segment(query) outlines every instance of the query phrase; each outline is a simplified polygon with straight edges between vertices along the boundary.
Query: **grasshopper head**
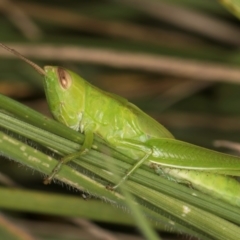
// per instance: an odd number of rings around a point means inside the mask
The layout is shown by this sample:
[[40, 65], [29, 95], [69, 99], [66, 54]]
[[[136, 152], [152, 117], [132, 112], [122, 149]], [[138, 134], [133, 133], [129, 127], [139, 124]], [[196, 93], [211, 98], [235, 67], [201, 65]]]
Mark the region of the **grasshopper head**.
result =
[[85, 81], [79, 76], [75, 73], [61, 67], [49, 66], [44, 67], [45, 74], [44, 87], [46, 96], [50, 110], [53, 115], [55, 119], [73, 129], [78, 131], [79, 130], [82, 117], [82, 113], [84, 112], [85, 100]]

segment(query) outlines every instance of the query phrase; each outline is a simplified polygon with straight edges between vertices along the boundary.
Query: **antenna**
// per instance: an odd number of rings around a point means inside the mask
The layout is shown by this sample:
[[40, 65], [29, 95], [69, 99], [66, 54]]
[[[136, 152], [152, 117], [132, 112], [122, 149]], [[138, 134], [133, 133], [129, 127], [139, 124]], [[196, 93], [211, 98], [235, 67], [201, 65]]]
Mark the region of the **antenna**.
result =
[[31, 61], [16, 51], [17, 50], [12, 49], [1, 43], [0, 44], [1, 48], [2, 47], [16, 56], [31, 66], [40, 74], [44, 76], [46, 75], [45, 71], [40, 67], [36, 64]]

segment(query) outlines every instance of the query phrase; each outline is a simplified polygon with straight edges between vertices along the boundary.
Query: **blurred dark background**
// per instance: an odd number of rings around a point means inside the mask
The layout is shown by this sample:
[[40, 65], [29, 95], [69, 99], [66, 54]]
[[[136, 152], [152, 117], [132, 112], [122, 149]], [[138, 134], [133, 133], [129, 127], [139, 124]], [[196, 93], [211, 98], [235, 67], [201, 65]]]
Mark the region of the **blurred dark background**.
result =
[[[41, 66], [48, 65], [60, 65], [75, 71], [88, 81], [105, 90], [121, 95], [137, 105], [162, 123], [179, 139], [210, 147], [215, 139], [239, 140], [238, 134], [239, 128], [239, 79], [234, 74], [238, 66], [239, 58], [240, 31], [238, 20], [224, 9], [217, 1], [145, 1], [94, 1], [2, 1], [0, 8], [1, 41], [11, 46]], [[47, 111], [41, 80], [26, 64], [15, 57], [7, 55], [6, 50], [1, 50], [1, 67], [0, 89], [1, 93], [22, 101], [41, 112]]]

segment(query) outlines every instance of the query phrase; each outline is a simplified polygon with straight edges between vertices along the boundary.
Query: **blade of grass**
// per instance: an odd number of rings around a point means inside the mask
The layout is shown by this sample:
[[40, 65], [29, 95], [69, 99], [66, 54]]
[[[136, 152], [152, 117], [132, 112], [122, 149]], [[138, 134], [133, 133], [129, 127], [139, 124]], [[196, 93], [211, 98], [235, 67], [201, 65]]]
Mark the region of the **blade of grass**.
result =
[[[106, 164], [102, 164], [108, 160], [110, 160], [114, 162], [114, 165], [115, 167], [118, 160], [120, 162], [119, 166], [121, 170], [121, 171], [116, 174], [119, 175], [123, 174], [126, 169], [130, 167], [128, 166], [130, 165], [124, 164], [124, 162], [120, 160], [114, 159], [110, 157], [95, 151], [91, 150], [89, 154], [81, 159], [81, 161], [74, 161], [79, 165], [84, 166], [85, 170], [86, 168], [86, 162], [89, 161], [91, 162], [92, 166], [97, 164], [97, 161], [101, 161], [98, 163], [100, 167], [96, 172], [96, 168], [93, 172], [96, 174], [105, 174], [104, 178], [112, 182], [112, 180], [111, 173], [109, 176], [109, 172], [104, 171], [104, 165]], [[168, 192], [170, 191], [171, 193], [171, 185], [176, 190], [180, 188], [181, 190], [183, 186], [180, 185], [166, 180], [161, 178], [162, 177], [157, 176], [149, 171], [149, 169], [147, 168], [149, 172], [150, 173], [146, 173], [149, 174], [149, 181], [152, 180], [152, 181], [151, 185], [154, 186], [154, 182], [155, 183], [163, 188], [164, 184], [161, 184], [161, 182], [167, 184], [166, 191], [164, 194], [166, 194], [167, 190]], [[70, 151], [74, 151], [74, 147], [77, 148], [79, 148], [78, 144], [76, 144], [74, 145], [72, 150], [68, 149], [67, 151], [68, 142], [65, 138], [63, 143], [63, 139], [61, 139], [61, 141], [63, 145], [57, 147], [61, 148], [62, 152], [66, 153]], [[192, 196], [192, 190], [185, 188], [187, 189], [184, 189], [189, 191], [188, 194], [189, 194], [188, 199], [192, 198], [194, 200], [192, 201], [197, 201], [196, 197]], [[30, 125], [25, 123], [26, 126], [18, 129], [22, 129], [22, 133], [27, 132], [27, 126]], [[141, 175], [138, 180], [139, 181], [143, 180], [143, 185], [146, 180], [147, 183], [146, 179], [143, 178], [143, 175]], [[8, 115], [8, 121], [7, 121], [2, 125], [6, 127], [7, 127], [7, 122], [9, 122], [10, 124], [9, 117]], [[214, 200], [215, 199], [208, 198], [209, 202], [213, 201], [213, 204], [216, 204]], [[45, 131], [42, 131], [41, 129], [38, 129], [39, 133], [40, 136], [41, 134], [41, 130], [44, 134]], [[17, 123], [22, 122], [18, 120], [14, 123], [17, 127]], [[53, 141], [56, 136], [51, 138], [49, 138]], [[233, 228], [233, 233], [237, 231], [234, 230], [234, 226], [232, 226]], [[11, 102], [14, 106], [14, 101], [11, 100]], [[48, 124], [49, 122], [50, 121], [45, 119], [45, 120]], [[63, 128], [65, 127], [60, 124], [60, 127]], [[12, 148], [9, 148], [9, 152], [10, 151], [12, 155], [12, 153], [10, 150]], [[112, 168], [113, 173], [114, 172], [114, 168]], [[69, 175], [70, 179], [73, 177]], [[226, 208], [230, 207], [227, 205], [224, 205], [227, 206]], [[79, 133], [75, 132], [73, 133], [77, 134]], [[71, 136], [74, 138], [75, 140], [75, 136]], [[138, 172], [139, 174], [140, 172], [141, 168]], [[176, 195], [174, 198], [178, 198]], [[187, 219], [183, 219], [187, 221], [189, 220]], [[44, 123], [43, 126], [46, 126]], [[48, 138], [50, 137], [47, 134]], [[182, 202], [180, 205], [181, 205], [182, 208]], [[64, 166], [64, 168], [66, 167], [68, 166]], [[133, 177], [137, 177], [137, 173], [136, 176]], [[105, 183], [103, 182], [105, 185], [106, 183], [105, 181]], [[201, 227], [197, 226], [201, 229]], [[169, 208], [171, 209], [170, 205]], [[34, 112], [33, 109], [32, 112]], [[50, 168], [52, 166], [51, 164]], [[153, 178], [156, 177], [156, 179]], [[144, 199], [141, 200], [144, 201]], [[202, 230], [200, 230], [201, 233]], [[109, 149], [108, 152], [109, 154]], [[159, 190], [162, 191], [164, 190]], [[170, 189], [169, 187], [170, 185]]]
[[[49, 171], [50, 172], [51, 168], [54, 166], [53, 159], [27, 145], [16, 140], [4, 134], [0, 130], [0, 146], [2, 154], [21, 163], [30, 167], [38, 171], [45, 173]], [[73, 169], [68, 166], [64, 165], [59, 174], [57, 174], [56, 178], [73, 187], [81, 190], [84, 189], [89, 193], [94, 196], [119, 207], [119, 208], [127, 210], [122, 196], [116, 192], [112, 192], [106, 189], [107, 182], [100, 182], [105, 185], [98, 183], [94, 180], [87, 176], [80, 173], [80, 172]], [[162, 223], [165, 218], [162, 219], [161, 214], [156, 221]], [[97, 168], [97, 172], [103, 171], [101, 168]], [[180, 225], [176, 223], [176, 224], [181, 230], [181, 223]], [[61, 212], [61, 207], [59, 210], [59, 215]], [[86, 170], [82, 171], [86, 174]], [[151, 216], [150, 212], [148, 215]], [[110, 175], [107, 173], [108, 177]], [[145, 211], [149, 211], [145, 209]], [[89, 175], [93, 176], [92, 174]]]
[[[138, 182], [154, 189], [159, 190], [178, 198], [191, 203], [219, 215], [232, 221], [240, 223], [238, 216], [239, 216], [240, 212], [238, 208], [221, 203], [219, 200], [217, 204], [214, 202], [211, 203], [211, 198], [205, 195], [185, 187], [186, 186], [178, 185], [177, 189], [175, 188], [175, 184], [154, 174], [153, 176], [149, 175], [145, 175], [145, 171], [140, 174], [146, 177], [145, 181], [140, 180], [143, 178], [136, 174], [137, 178], [133, 178]], [[30, 125], [20, 121], [7, 115], [0, 113], [0, 125], [9, 129], [15, 132], [47, 146], [51, 148], [54, 148], [64, 154], [68, 154], [75, 151], [79, 150], [79, 144], [74, 143], [58, 137], [53, 135], [46, 131], [41, 130]], [[102, 162], [104, 159], [105, 163], [109, 157], [105, 156], [101, 157], [98, 152], [97, 154], [93, 150], [89, 154], [89, 158], [83, 158], [84, 161], [88, 161], [93, 158], [92, 163], [102, 168], [103, 166]], [[126, 169], [130, 166], [124, 165], [123, 161], [128, 160], [127, 163], [133, 164], [133, 161], [129, 161], [129, 159], [121, 158], [121, 155], [115, 153], [110, 149], [104, 149], [102, 145], [102, 147], [98, 147], [98, 150], [103, 150], [109, 154], [116, 157], [120, 157], [119, 167], [123, 167], [123, 165]], [[75, 163], [81, 165], [83, 161], [76, 160]], [[153, 182], [149, 181], [150, 178], [156, 178]], [[159, 188], [159, 181], [161, 181], [161, 188]], [[151, 171], [148, 167], [145, 167], [146, 170]], [[118, 163], [115, 159], [115, 165]], [[65, 128], [62, 125], [61, 128]], [[80, 134], [75, 132], [74, 132], [76, 134]], [[189, 194], [191, 196], [189, 199]], [[95, 144], [98, 146], [98, 143]], [[123, 174], [122, 172], [119, 174]]]

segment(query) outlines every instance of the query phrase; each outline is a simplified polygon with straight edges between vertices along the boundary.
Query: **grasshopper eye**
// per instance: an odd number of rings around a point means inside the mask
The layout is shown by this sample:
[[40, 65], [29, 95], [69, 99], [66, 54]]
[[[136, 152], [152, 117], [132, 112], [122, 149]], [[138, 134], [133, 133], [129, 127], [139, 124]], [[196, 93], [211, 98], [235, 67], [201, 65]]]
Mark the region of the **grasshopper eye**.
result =
[[57, 68], [58, 78], [61, 85], [64, 89], [68, 89], [71, 86], [72, 82], [71, 76], [69, 74], [66, 70], [60, 67]]

